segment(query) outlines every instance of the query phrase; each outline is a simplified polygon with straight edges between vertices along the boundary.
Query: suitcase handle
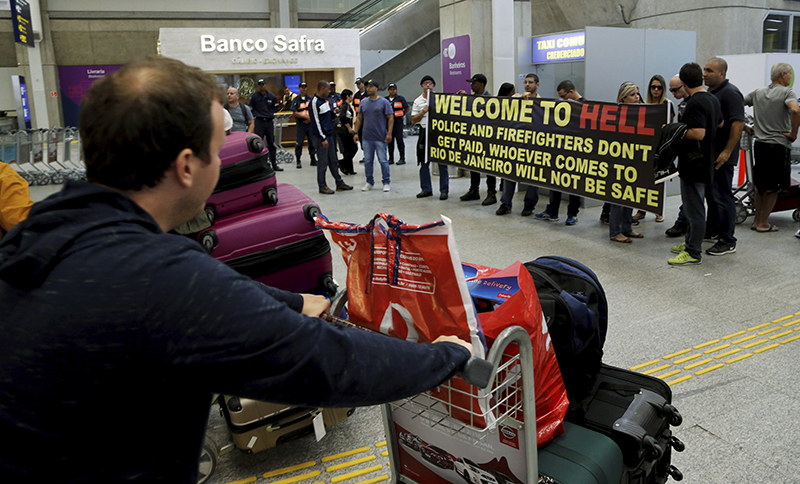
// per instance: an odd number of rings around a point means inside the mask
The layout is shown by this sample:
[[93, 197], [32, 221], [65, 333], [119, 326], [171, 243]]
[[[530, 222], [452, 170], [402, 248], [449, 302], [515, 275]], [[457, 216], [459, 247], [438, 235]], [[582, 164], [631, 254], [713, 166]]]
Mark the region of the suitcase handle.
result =
[[[494, 367], [492, 363], [484, 359], [473, 356], [471, 356], [463, 366], [456, 374], [465, 380], [468, 384], [476, 386], [482, 389], [487, 388], [491, 382], [494, 372]], [[380, 334], [384, 334], [355, 324], [347, 320], [328, 314], [324, 314], [319, 317], [332, 324], [337, 323], [353, 328]]]

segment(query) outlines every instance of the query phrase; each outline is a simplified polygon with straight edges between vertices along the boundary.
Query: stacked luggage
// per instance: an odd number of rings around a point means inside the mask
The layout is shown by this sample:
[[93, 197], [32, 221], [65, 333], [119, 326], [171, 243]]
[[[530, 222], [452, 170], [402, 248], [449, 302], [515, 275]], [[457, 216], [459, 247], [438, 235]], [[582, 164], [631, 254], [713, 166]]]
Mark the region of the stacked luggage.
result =
[[[255, 134], [240, 132], [229, 133], [220, 152], [221, 166], [219, 181], [201, 216], [204, 220], [189, 231], [211, 256], [225, 263], [238, 272], [264, 284], [293, 292], [335, 295], [337, 288], [332, 276], [332, 261], [329, 244], [323, 232], [315, 227], [314, 218], [321, 211], [316, 203], [293, 185], [278, 184], [263, 141]], [[236, 447], [245, 453], [256, 453], [309, 433], [313, 431], [312, 419], [321, 413], [325, 425], [332, 425], [351, 415], [354, 409], [331, 409], [296, 407], [270, 403], [232, 396], [218, 396], [218, 402]]]
[[[682, 424], [682, 417], [673, 405], [670, 387], [662, 379], [602, 364], [603, 349], [608, 327], [608, 302], [598, 278], [589, 268], [578, 262], [564, 257], [546, 256], [524, 264], [533, 278], [570, 403], [564, 424], [564, 433], [538, 449], [540, 483], [579, 484], [663, 484], [670, 477], [679, 482], [684, 476], [671, 463], [672, 450], [683, 452], [684, 444], [672, 434], [671, 427]], [[497, 300], [475, 299], [478, 312], [491, 311]], [[472, 298], [480, 297], [476, 289]]]
[[209, 254], [241, 273], [267, 285], [294, 292], [317, 293], [333, 296], [337, 289], [332, 276], [332, 261], [329, 244], [322, 231], [314, 226], [314, 217], [321, 212], [315, 202], [291, 184], [278, 184], [268, 157], [268, 150], [259, 136], [250, 133], [233, 132], [228, 135], [220, 152], [221, 170], [219, 181], [204, 210], [210, 225], [194, 234]]

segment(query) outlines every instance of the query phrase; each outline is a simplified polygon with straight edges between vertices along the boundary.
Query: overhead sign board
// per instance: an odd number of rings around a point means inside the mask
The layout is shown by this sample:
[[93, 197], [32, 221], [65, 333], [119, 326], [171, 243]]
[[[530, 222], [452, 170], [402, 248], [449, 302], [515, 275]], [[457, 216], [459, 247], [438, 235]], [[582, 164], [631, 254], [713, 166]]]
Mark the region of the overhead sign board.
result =
[[537, 64], [557, 62], [574, 61], [585, 59], [585, 31], [580, 31], [532, 38], [532, 64]]
[[13, 29], [16, 42], [30, 47], [34, 47], [33, 29], [32, 25], [30, 3], [26, 0], [11, 0], [11, 13]]
[[239, 70], [246, 71], [266, 71], [307, 70], [341, 68], [353, 68], [360, 65], [360, 38], [358, 29], [261, 29], [251, 28], [237, 29], [215, 28], [162, 28], [159, 35], [161, 54], [201, 68], [207, 71], [228, 72]]

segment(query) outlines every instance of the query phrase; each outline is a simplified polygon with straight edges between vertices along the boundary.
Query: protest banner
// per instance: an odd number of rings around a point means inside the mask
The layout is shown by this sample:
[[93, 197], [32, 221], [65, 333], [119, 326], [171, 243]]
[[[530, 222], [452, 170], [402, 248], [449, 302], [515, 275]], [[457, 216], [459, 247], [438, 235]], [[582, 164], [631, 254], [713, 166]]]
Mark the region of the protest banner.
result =
[[653, 163], [661, 128], [667, 119], [667, 104], [620, 104], [588, 101], [582, 102], [539, 98], [535, 99], [504, 98], [431, 93], [426, 148], [428, 161], [445, 164], [498, 177], [660, 214], [664, 208], [664, 184], [655, 184]]

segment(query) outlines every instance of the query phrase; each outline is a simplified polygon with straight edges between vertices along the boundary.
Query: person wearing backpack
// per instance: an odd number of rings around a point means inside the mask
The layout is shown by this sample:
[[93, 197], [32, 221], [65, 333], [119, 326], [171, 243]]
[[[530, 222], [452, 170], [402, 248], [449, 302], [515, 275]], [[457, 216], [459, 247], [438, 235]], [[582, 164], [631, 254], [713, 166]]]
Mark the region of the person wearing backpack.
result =
[[254, 132], [254, 118], [248, 107], [239, 102], [239, 92], [237, 88], [233, 87], [229, 87], [227, 91], [227, 103], [224, 104], [224, 108], [229, 112], [233, 121], [233, 126], [230, 131], [236, 131], [252, 133]]

